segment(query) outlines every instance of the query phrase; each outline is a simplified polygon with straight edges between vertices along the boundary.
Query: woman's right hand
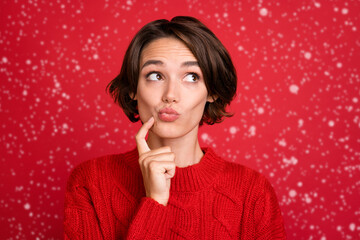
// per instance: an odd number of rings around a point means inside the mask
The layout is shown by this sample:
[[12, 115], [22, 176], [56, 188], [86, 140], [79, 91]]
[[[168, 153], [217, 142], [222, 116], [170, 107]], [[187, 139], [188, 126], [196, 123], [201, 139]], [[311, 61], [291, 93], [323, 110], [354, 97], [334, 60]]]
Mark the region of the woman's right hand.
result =
[[176, 167], [175, 162], [175, 154], [171, 150], [169, 146], [162, 147], [157, 149], [151, 150], [148, 145], [145, 138], [147, 133], [154, 123], [154, 119], [152, 116], [148, 121], [144, 123], [137, 133], [136, 138], [137, 147], [139, 154], [139, 160], [140, 168], [142, 173], [146, 196], [151, 198], [161, 204], [165, 206], [167, 205], [170, 194], [170, 190], [171, 178], [173, 178], [175, 174]]

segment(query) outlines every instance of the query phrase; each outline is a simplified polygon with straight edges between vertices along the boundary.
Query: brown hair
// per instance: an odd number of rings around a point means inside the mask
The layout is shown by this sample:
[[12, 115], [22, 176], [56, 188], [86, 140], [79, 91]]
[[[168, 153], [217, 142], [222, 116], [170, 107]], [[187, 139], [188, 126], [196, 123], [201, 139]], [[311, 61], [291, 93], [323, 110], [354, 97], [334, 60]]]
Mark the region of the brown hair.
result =
[[206, 103], [202, 119], [200, 125], [204, 122], [208, 124], [214, 124], [222, 121], [224, 117], [229, 117], [233, 115], [225, 111], [226, 106], [230, 104], [236, 93], [237, 79], [236, 72], [229, 54], [218, 38], [205, 25], [195, 18], [184, 16], [177, 16], [169, 21], [165, 19], [156, 20], [149, 23], [142, 27], [132, 40], [125, 54], [120, 73], [107, 85], [106, 89], [113, 99], [116, 104], [117, 102], [131, 121], [135, 122], [139, 120], [139, 114], [137, 108], [137, 101], [132, 99], [131, 95], [136, 94], [140, 68], [140, 56], [143, 49], [151, 42], [159, 38], [174, 37], [182, 41], [190, 50], [198, 61], [199, 65], [204, 77], [205, 83], [209, 96], [213, 97], [215, 101]]

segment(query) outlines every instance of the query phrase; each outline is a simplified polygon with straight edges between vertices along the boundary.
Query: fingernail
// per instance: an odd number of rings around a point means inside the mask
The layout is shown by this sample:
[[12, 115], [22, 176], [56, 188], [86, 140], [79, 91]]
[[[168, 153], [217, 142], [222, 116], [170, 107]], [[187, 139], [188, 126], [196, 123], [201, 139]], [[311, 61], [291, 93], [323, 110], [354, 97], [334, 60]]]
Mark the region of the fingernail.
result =
[[149, 122], [153, 121], [154, 119], [153, 115], [148, 121]]

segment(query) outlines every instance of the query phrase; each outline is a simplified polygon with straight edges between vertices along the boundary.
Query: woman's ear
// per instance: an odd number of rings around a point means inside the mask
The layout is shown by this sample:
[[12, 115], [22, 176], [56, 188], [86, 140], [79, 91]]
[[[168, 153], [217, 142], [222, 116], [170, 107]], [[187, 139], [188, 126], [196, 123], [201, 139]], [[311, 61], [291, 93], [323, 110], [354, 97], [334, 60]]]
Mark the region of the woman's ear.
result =
[[207, 102], [210, 102], [211, 103], [217, 100], [218, 96], [215, 95], [211, 96], [209, 95], [207, 98]]
[[137, 98], [136, 94], [132, 93], [129, 94], [129, 95], [132, 100], [137, 100]]

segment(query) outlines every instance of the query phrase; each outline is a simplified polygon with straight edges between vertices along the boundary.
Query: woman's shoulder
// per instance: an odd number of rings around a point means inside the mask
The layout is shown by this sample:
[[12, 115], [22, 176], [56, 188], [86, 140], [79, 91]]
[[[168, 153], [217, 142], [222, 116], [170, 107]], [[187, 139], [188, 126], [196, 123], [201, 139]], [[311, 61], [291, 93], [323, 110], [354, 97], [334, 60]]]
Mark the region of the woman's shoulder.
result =
[[262, 174], [256, 170], [244, 165], [241, 163], [226, 161], [225, 168], [225, 173], [226, 173], [233, 176], [238, 176], [243, 181], [247, 181], [245, 180], [252, 181], [267, 181], [266, 177]]
[[228, 189], [232, 192], [238, 194], [243, 194], [247, 195], [250, 194], [259, 196], [264, 194], [267, 191], [272, 191], [272, 187], [270, 182], [264, 175], [257, 171], [240, 163], [232, 162], [224, 159], [225, 163], [221, 176], [219, 180], [218, 186], [223, 189]]
[[135, 171], [138, 164], [137, 161], [138, 158], [136, 149], [135, 149], [122, 153], [114, 154], [110, 154], [93, 158], [85, 161], [77, 165], [71, 172], [68, 182], [77, 182], [77, 184], [84, 185], [93, 184], [102, 179], [108, 178], [110, 176], [116, 175], [120, 174], [124, 172]]

